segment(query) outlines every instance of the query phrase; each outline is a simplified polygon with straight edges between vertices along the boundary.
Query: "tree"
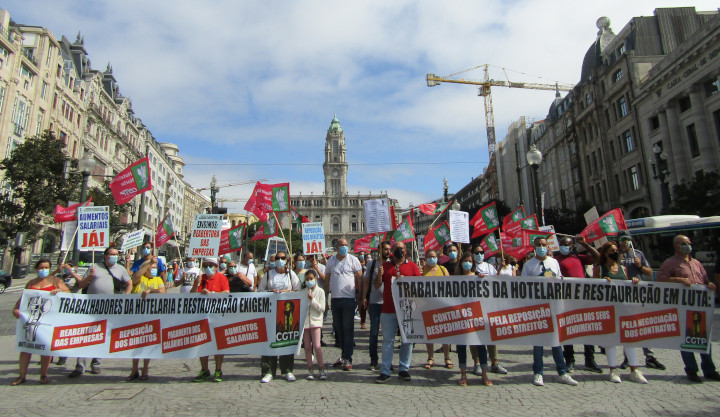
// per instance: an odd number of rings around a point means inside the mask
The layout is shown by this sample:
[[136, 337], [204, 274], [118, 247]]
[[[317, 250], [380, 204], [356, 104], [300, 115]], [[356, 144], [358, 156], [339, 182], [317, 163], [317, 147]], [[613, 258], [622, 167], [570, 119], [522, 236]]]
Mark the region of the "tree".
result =
[[5, 235], [5, 239], [11, 238], [19, 232], [26, 232], [26, 243], [32, 243], [37, 239], [44, 220], [49, 220], [57, 203], [66, 204], [68, 198], [77, 184], [77, 180], [65, 178], [64, 173], [67, 161], [71, 161], [64, 151], [65, 144], [54, 136], [52, 132], [46, 131], [40, 135], [28, 138], [13, 151], [10, 157], [0, 162], [0, 169], [4, 170], [4, 177], [7, 187], [12, 190], [10, 195], [0, 201], [0, 227]]
[[[110, 214], [110, 236], [114, 236], [119, 232], [123, 230], [128, 230], [133, 225], [120, 224], [120, 217], [123, 215], [128, 213], [130, 206], [130, 202], [120, 206], [117, 205], [109, 187], [110, 180], [105, 180], [103, 187], [93, 187], [88, 190], [88, 196], [92, 198], [93, 204], [96, 206], [109, 206]], [[79, 201], [80, 194], [78, 190], [75, 200]]]
[[701, 171], [694, 176], [690, 181], [684, 180], [679, 184], [673, 187], [673, 196], [670, 211], [673, 214], [697, 215], [703, 217], [719, 215], [720, 211], [720, 175], [716, 170], [705, 174]]

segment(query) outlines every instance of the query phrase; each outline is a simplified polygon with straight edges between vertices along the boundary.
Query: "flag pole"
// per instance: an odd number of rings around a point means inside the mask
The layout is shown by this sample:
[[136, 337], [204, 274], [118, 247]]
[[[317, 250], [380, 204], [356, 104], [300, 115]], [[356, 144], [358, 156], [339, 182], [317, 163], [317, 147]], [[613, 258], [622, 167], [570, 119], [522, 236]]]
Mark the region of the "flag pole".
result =
[[[73, 244], [77, 235], [77, 233], [79, 229], [79, 222], [77, 226], [69, 244], [68, 249], [73, 248]], [[61, 265], [64, 265], [67, 259], [70, 250], [67, 250], [63, 258]], [[74, 266], [77, 267], [77, 265]]]
[[[273, 215], [276, 221], [276, 225], [280, 231], [281, 235], [283, 239], [286, 243], [288, 242], [285, 237], [281, 226], [282, 226], [275, 212], [273, 210]], [[277, 252], [277, 243], [276, 241], [275, 248]], [[288, 256], [289, 256], [289, 254], [285, 254]]]
[[293, 251], [292, 244], [292, 227], [293, 223], [292, 219], [291, 212], [288, 212], [289, 228], [289, 236], [288, 251], [289, 253], [287, 254], [289, 258], [287, 263], [291, 266], [290, 270], [294, 269], [294, 264], [293, 266], [294, 258], [294, 254], [291, 255], [292, 251]]

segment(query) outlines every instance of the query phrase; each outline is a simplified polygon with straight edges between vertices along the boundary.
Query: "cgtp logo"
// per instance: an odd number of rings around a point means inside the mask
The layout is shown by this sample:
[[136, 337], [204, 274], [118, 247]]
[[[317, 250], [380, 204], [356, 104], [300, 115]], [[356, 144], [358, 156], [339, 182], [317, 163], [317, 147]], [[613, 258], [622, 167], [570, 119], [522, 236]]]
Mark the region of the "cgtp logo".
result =
[[299, 342], [300, 328], [300, 299], [289, 299], [287, 300], [278, 300], [276, 307], [277, 314], [276, 317], [276, 341], [270, 344], [271, 348], [276, 348], [295, 345]]
[[708, 341], [706, 319], [706, 312], [702, 311], [694, 311], [688, 310], [686, 313], [686, 317], [685, 336], [684, 343], [681, 344], [681, 348], [688, 349], [707, 351], [708, 347]]
[[25, 339], [29, 342], [34, 342], [36, 339], [37, 330], [41, 325], [40, 321], [43, 315], [52, 309], [52, 300], [37, 296], [33, 296], [28, 299], [28, 306], [29, 316], [27, 321], [23, 326], [25, 330]]
[[132, 187], [134, 188], [130, 188], [120, 191], [119, 193], [120, 195], [125, 196], [131, 195], [137, 193], [137, 188], [136, 188]]

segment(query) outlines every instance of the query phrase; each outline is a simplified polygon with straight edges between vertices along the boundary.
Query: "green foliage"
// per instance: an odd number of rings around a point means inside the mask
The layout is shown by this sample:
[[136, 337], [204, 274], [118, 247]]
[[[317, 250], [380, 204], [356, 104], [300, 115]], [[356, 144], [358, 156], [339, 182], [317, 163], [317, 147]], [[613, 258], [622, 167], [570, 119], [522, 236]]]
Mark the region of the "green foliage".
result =
[[70, 160], [64, 151], [65, 145], [50, 132], [46, 131], [41, 135], [27, 139], [15, 149], [10, 157], [0, 162], [0, 169], [4, 171], [4, 178], [8, 187], [12, 192], [12, 200], [7, 198], [0, 201], [0, 227], [7, 238], [11, 238], [21, 231], [27, 232], [26, 240], [29, 244], [35, 241], [41, 228], [40, 222], [51, 220], [56, 204], [66, 204], [68, 197], [78, 183], [72, 178], [65, 180], [64, 173], [66, 161]]
[[720, 175], [716, 170], [708, 173], [699, 172], [690, 181], [684, 180], [679, 184], [673, 187], [672, 203], [669, 211], [673, 214], [697, 215], [703, 217], [720, 215]]

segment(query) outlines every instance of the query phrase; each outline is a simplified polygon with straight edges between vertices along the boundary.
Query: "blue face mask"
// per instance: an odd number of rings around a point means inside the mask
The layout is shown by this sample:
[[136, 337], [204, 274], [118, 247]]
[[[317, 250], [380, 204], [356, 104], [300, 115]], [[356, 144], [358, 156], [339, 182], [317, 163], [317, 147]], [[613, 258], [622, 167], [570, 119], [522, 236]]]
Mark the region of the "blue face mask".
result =
[[49, 269], [40, 269], [36, 271], [39, 278], [45, 278], [49, 275], [50, 271]]
[[316, 284], [316, 282], [315, 280], [311, 280], [309, 281], [305, 281], [305, 285], [309, 288], [313, 288]]
[[145, 247], [142, 250], [142, 254], [143, 256], [147, 256], [151, 254], [151, 248]]
[[268, 263], [268, 267], [272, 269], [275, 269], [276, 267], [276, 262], [274, 261], [272, 261]]
[[567, 255], [569, 254], [571, 250], [569, 246], [559, 246], [559, 250], [562, 255]]
[[228, 273], [231, 275], [235, 275], [237, 272], [237, 267], [229, 267], [228, 269]]
[[195, 262], [193, 261], [189, 261], [188, 260], [187, 265], [189, 268], [193, 268], [195, 266]]
[[482, 263], [484, 260], [484, 254], [474, 254], [473, 256], [476, 263]]
[[544, 258], [547, 254], [547, 248], [545, 247], [536, 247], [535, 249], [535, 253], [537, 257]]
[[339, 247], [338, 253], [342, 256], [346, 256], [348, 253], [348, 247], [346, 246], [343, 246]]
[[210, 276], [214, 275], [215, 272], [215, 268], [213, 267], [204, 267], [203, 270], [204, 274], [208, 276]]
[[254, 263], [254, 259], [249, 259], [247, 263], [247, 265], [252, 265]]
[[457, 258], [457, 251], [452, 251], [448, 253], [449, 258], [452, 260], [456, 260]]
[[286, 263], [284, 260], [280, 259], [275, 261], [275, 267], [281, 269], [285, 267]]
[[437, 257], [430, 257], [426, 259], [426, 261], [427, 265], [432, 266], [433, 266], [437, 265]]
[[151, 268], [150, 272], [152, 277], [154, 277], [158, 276], [158, 269], [156, 268]]
[[222, 270], [226, 269], [227, 265], [226, 263], [221, 263], [219, 266], [221, 270]]
[[470, 270], [472, 267], [472, 262], [468, 261], [462, 263], [462, 268], [466, 271], [470, 271]]
[[296, 264], [299, 270], [300, 269], [304, 269], [305, 267], [305, 261], [297, 261]]
[[111, 265], [113, 265], [117, 263], [118, 259], [118, 255], [112, 255], [108, 256], [108, 263]]

